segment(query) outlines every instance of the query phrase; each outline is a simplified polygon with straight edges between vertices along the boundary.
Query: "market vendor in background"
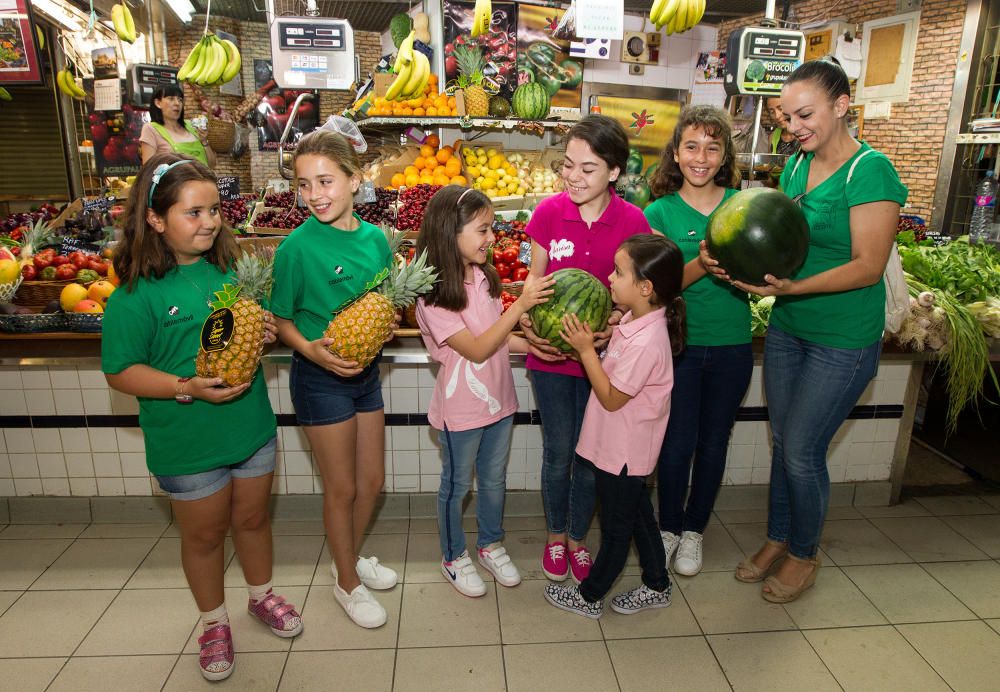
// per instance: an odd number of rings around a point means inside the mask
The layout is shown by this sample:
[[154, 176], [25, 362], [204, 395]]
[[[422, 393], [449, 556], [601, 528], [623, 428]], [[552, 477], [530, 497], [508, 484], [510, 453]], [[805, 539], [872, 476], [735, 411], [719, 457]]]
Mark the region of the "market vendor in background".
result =
[[791, 156], [799, 151], [799, 142], [795, 135], [788, 128], [788, 122], [782, 109], [780, 96], [766, 97], [765, 104], [768, 114], [775, 126], [769, 137], [769, 153]]
[[159, 88], [154, 92], [149, 110], [151, 122], [144, 125], [140, 135], [141, 158], [144, 163], [156, 153], [172, 153], [197, 160], [214, 169], [216, 163], [216, 156], [205, 140], [206, 135], [184, 119], [184, 96], [180, 85], [168, 85]]

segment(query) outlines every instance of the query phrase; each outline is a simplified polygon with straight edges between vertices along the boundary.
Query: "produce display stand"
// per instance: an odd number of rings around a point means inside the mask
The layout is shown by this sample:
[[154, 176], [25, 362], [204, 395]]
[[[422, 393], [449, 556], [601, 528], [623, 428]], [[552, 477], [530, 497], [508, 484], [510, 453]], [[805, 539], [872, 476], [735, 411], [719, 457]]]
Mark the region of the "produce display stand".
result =
[[560, 119], [534, 120], [457, 117], [432, 117], [418, 116], [396, 117], [378, 116], [357, 120], [356, 125], [360, 130], [381, 128], [394, 129], [401, 127], [414, 126], [447, 127], [465, 129], [500, 130], [512, 131], [522, 129], [534, 130], [539, 127], [546, 129], [564, 129], [572, 126], [576, 119]]

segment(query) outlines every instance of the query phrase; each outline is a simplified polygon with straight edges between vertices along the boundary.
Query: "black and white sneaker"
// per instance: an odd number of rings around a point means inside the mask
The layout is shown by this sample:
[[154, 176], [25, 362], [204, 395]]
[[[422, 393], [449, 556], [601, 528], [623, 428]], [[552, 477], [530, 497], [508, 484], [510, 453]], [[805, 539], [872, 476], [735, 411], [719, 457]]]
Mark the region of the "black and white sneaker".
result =
[[544, 596], [549, 603], [557, 608], [593, 619], [599, 619], [603, 611], [603, 600], [592, 603], [585, 600], [580, 593], [578, 585], [564, 586], [556, 584], [547, 584], [544, 589]]
[[670, 607], [672, 586], [669, 582], [667, 588], [662, 592], [655, 591], [643, 584], [637, 588], [614, 596], [611, 601], [611, 608], [616, 612], [627, 615], [636, 613], [648, 609]]

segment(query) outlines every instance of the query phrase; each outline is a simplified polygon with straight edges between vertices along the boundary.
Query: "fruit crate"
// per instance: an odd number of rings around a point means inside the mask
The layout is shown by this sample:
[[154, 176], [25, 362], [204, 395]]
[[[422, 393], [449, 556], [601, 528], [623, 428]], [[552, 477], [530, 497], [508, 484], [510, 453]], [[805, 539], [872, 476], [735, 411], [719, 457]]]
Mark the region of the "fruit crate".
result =
[[66, 331], [65, 314], [59, 313], [34, 313], [27, 314], [0, 315], [0, 331], [8, 333], [37, 333]]
[[76, 281], [67, 280], [63, 281], [24, 281], [12, 299], [14, 304], [40, 311], [46, 307], [50, 302], [58, 300], [64, 287]]

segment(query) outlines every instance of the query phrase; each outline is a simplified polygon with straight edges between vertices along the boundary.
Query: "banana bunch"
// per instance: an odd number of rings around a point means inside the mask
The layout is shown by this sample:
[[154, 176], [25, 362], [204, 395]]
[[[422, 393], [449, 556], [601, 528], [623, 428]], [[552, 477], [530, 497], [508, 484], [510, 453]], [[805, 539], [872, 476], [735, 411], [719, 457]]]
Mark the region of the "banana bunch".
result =
[[56, 73], [56, 83], [58, 87], [63, 93], [71, 98], [78, 100], [83, 100], [87, 93], [77, 84], [71, 72], [64, 69]]
[[706, 0], [655, 0], [649, 15], [650, 20], [655, 24], [657, 31], [666, 26], [666, 34], [682, 33], [692, 28], [698, 24], [704, 15], [706, 7]]
[[13, 100], [11, 95], [6, 88], [0, 87], [0, 101], [6, 101], [8, 102]]
[[428, 58], [423, 52], [414, 50], [415, 31], [411, 31], [407, 38], [401, 43], [393, 69], [397, 76], [388, 88], [385, 98], [389, 100], [407, 100], [423, 95], [431, 70]]
[[492, 19], [492, 5], [491, 0], [475, 0], [474, 17], [471, 29], [471, 37], [475, 37], [489, 32]]
[[200, 86], [221, 85], [230, 81], [239, 73], [242, 65], [242, 59], [238, 48], [229, 39], [220, 39], [213, 34], [205, 34], [190, 53], [177, 74], [178, 81], [186, 81]]
[[116, 33], [119, 39], [127, 43], [132, 44], [137, 40], [137, 35], [132, 14], [124, 1], [113, 6], [111, 14], [113, 25]]

